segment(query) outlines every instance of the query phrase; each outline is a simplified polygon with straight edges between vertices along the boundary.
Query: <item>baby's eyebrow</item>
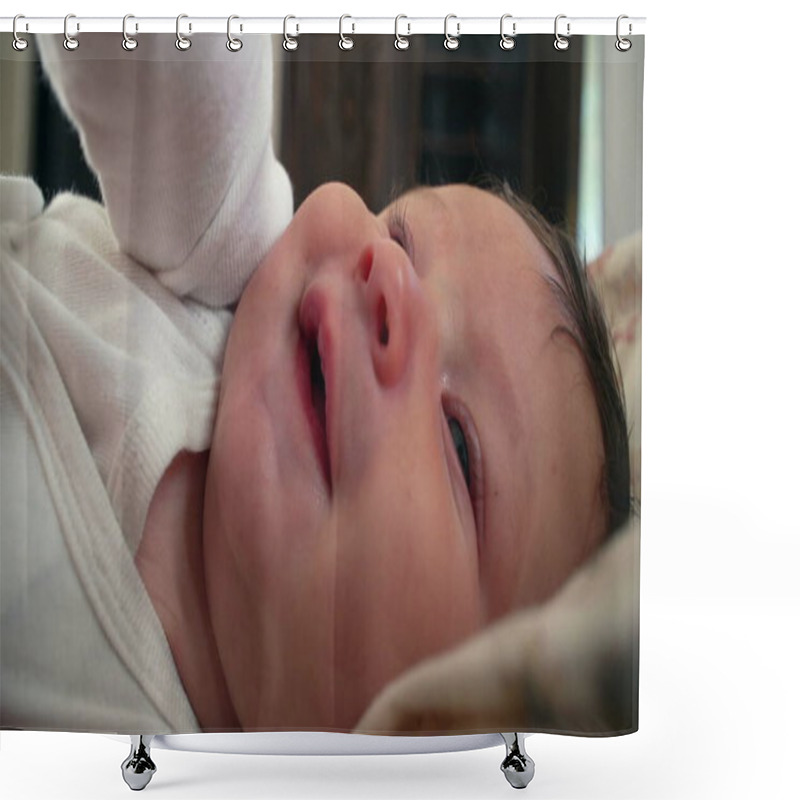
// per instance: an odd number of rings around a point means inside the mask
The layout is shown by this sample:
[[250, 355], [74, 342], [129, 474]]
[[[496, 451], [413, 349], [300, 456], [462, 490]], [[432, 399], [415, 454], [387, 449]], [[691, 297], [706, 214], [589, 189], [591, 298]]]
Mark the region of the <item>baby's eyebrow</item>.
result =
[[420, 199], [426, 202], [434, 202], [442, 211], [446, 211], [448, 207], [447, 204], [439, 192], [435, 191], [435, 187], [425, 186], [419, 186], [407, 193], [408, 194], [418, 194]]
[[[412, 188], [398, 195], [381, 213], [380, 217], [388, 221], [390, 227], [393, 219], [400, 217], [403, 222], [402, 228], [406, 229], [411, 246], [413, 261], [413, 266], [420, 278], [426, 277], [431, 267], [431, 260], [424, 258], [420, 258], [420, 252], [413, 244], [418, 238], [416, 234], [421, 227], [420, 233], [425, 235], [421, 238], [430, 237], [431, 229], [430, 223], [433, 221], [433, 231], [441, 237], [447, 221], [444, 217], [448, 208], [447, 204], [432, 187], [421, 185]], [[430, 224], [424, 226], [411, 222], [407, 222], [409, 206], [412, 200], [412, 208], [417, 205], [417, 213]], [[429, 216], [425, 211], [425, 207], [432, 202], [438, 211]]]
[[438, 204], [442, 209], [446, 208], [446, 204], [435, 190], [435, 187], [424, 185], [418, 185], [406, 190], [393, 189], [390, 198], [390, 203], [387, 205], [393, 205], [401, 201], [406, 201], [413, 196], [417, 199], [427, 202], [432, 201]]
[[393, 184], [391, 188], [386, 202], [383, 209], [383, 212], [400, 202], [406, 199], [411, 195], [429, 187], [423, 185], [419, 185], [407, 188], [400, 184]]

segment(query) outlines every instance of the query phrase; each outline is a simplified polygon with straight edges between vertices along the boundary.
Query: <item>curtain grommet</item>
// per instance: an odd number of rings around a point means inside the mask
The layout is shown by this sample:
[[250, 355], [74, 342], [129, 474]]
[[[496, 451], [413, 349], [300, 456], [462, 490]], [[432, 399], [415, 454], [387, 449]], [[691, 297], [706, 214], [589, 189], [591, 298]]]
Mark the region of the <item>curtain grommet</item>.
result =
[[[443, 44], [446, 50], [453, 51], [459, 48], [460, 44], [459, 38], [460, 34], [460, 22], [458, 19], [456, 14], [449, 14], [445, 17], [444, 24], [444, 36], [445, 36]], [[451, 19], [456, 19], [456, 32], [455, 36], [451, 35], [448, 30], [448, 24]]]
[[[626, 52], [630, 50], [632, 46], [632, 43], [630, 39], [622, 37], [620, 31], [620, 27], [622, 19], [629, 19], [628, 15], [621, 15], [617, 18], [616, 29], [616, 38], [615, 47], [620, 52]], [[630, 36], [632, 32], [632, 26], [630, 22], [628, 22], [628, 36]]]
[[[18, 34], [18, 20], [26, 18], [23, 14], [14, 15], [12, 28], [13, 36], [12, 45], [15, 51], [20, 52], [24, 51], [28, 46], [29, 42]], [[28, 23], [25, 24], [26, 32], [28, 29]]]
[[560, 14], [555, 17], [554, 28], [554, 48], [559, 51], [565, 51], [570, 47], [569, 37], [571, 34], [571, 26], [569, 21], [567, 22], [566, 29], [567, 31], [566, 36], [562, 36], [559, 32], [558, 28], [559, 24], [559, 20], [568, 18], [564, 14]]
[[[179, 14], [176, 20], [176, 40], [175, 45], [178, 50], [184, 52], [190, 48], [192, 43], [191, 40], [182, 34], [180, 28], [181, 19], [189, 18], [187, 14]], [[189, 24], [189, 33], [192, 30], [191, 21]]]
[[[516, 24], [511, 14], [504, 14], [500, 20], [500, 40], [499, 44], [500, 48], [506, 51], [514, 49], [516, 42], [515, 43], [516, 31]], [[512, 31], [511, 35], [506, 34], [504, 29], [505, 19], [512, 19]]]
[[[63, 47], [68, 51], [73, 51], [77, 49], [79, 45], [78, 39], [70, 34], [68, 28], [70, 19], [75, 19], [77, 15], [70, 13], [65, 16], [64, 21], [64, 36]], [[76, 32], [80, 32], [80, 27], [79, 23], [76, 23]]]
[[[348, 14], [345, 14], [340, 17], [339, 24], [339, 48], [344, 51], [352, 50], [354, 46], [354, 40], [348, 36], [345, 36], [343, 30], [344, 20], [347, 19], [353, 20], [352, 16]], [[351, 34], [355, 33], [355, 24], [354, 21], [351, 25]]]
[[298, 45], [298, 41], [296, 37], [299, 35], [299, 23], [296, 23], [296, 31], [294, 37], [289, 35], [288, 30], [288, 24], [290, 20], [296, 20], [296, 16], [288, 15], [284, 17], [283, 34], [284, 35], [283, 48], [287, 51], [293, 51], [297, 49]]
[[[138, 40], [127, 33], [127, 23], [129, 19], [135, 19], [134, 15], [130, 14], [126, 14], [123, 18], [122, 27], [122, 40], [121, 45], [123, 49], [129, 52], [135, 50], [138, 45]], [[138, 23], [136, 23], [135, 28], [138, 32]]]
[[407, 31], [404, 37], [399, 32], [399, 21], [402, 19], [409, 19], [406, 15], [402, 14], [395, 17], [395, 40], [394, 45], [397, 50], [404, 51], [410, 47], [410, 41], [411, 31], [410, 22], [407, 22]]
[[[243, 46], [243, 41], [240, 39], [233, 36], [231, 30], [231, 25], [232, 21], [240, 18], [236, 15], [232, 15], [228, 17], [227, 26], [227, 38], [226, 47], [231, 52], [239, 52]], [[242, 31], [242, 25], [240, 25], [240, 34]]]

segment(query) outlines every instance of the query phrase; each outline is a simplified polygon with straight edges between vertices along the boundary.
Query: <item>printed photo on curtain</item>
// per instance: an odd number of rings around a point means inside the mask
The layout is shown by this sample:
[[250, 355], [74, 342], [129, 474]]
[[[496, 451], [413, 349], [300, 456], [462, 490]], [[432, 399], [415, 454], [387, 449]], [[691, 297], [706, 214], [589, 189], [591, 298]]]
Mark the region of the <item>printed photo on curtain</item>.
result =
[[33, 35], [24, 53], [1, 37], [0, 452], [0, 728], [144, 734], [245, 731], [322, 731], [412, 735], [466, 734], [510, 731], [616, 736], [638, 728], [642, 107], [644, 39], [621, 51], [614, 35], [572, 37], [564, 50], [546, 35], [520, 36], [505, 50], [494, 36], [463, 36], [452, 50], [437, 35], [412, 36], [404, 50], [392, 36], [361, 35], [345, 50], [336, 35], [300, 35], [293, 50], [267, 34], [247, 36], [242, 47], [227, 48], [225, 35], [199, 34], [181, 51], [173, 34], [141, 34], [134, 49], [121, 48], [121, 34], [85, 33], [71, 50], [60, 35]]

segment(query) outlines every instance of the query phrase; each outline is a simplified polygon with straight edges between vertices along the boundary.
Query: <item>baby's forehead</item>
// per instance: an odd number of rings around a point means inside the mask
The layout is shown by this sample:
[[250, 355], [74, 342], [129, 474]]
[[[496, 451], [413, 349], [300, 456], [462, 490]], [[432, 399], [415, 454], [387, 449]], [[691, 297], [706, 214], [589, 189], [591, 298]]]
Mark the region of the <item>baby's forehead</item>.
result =
[[504, 198], [487, 189], [467, 184], [444, 184], [437, 186], [416, 186], [400, 194], [381, 214], [389, 214], [397, 206], [406, 208], [410, 205], [424, 207], [426, 222], [431, 226], [438, 227], [440, 235], [445, 236], [451, 232], [457, 235], [469, 252], [503, 254], [517, 263], [540, 268], [541, 272], [556, 278], [557, 274], [551, 258], [545, 247], [525, 220]]
[[493, 207], [496, 212], [504, 208], [513, 211], [503, 199], [489, 190], [468, 184], [460, 183], [450, 183], [437, 185], [427, 185], [421, 184], [406, 190], [395, 197], [389, 205], [415, 200], [426, 201], [438, 206], [443, 213], [452, 212], [459, 209], [463, 210], [469, 207], [474, 208], [482, 205], [484, 209]]
[[[412, 238], [425, 245], [419, 249], [420, 262], [436, 261], [435, 272], [447, 265], [444, 270], [460, 287], [460, 297], [468, 296], [485, 310], [492, 305], [500, 304], [506, 309], [511, 305], [525, 310], [525, 316], [541, 314], [546, 307], [550, 317], [569, 328], [572, 322], [563, 305], [563, 280], [550, 253], [523, 215], [502, 196], [485, 189], [465, 184], [448, 184], [434, 187], [418, 186], [402, 194], [386, 211], [387, 218], [398, 213], [408, 221]], [[430, 274], [430, 263], [419, 263], [423, 274]]]
[[573, 329], [573, 321], [564, 304], [564, 280], [552, 256], [525, 217], [502, 196], [485, 189], [465, 184], [449, 184], [435, 187], [419, 186], [403, 194], [398, 200], [400, 205], [406, 204], [403, 215], [408, 217], [412, 228], [421, 225], [423, 234], [435, 240], [434, 246], [439, 263], [459, 286], [458, 297], [481, 309], [481, 317], [491, 318], [490, 308], [501, 308], [506, 319], [517, 318], [524, 320], [523, 330], [527, 330], [533, 319], [549, 320], [553, 328]]

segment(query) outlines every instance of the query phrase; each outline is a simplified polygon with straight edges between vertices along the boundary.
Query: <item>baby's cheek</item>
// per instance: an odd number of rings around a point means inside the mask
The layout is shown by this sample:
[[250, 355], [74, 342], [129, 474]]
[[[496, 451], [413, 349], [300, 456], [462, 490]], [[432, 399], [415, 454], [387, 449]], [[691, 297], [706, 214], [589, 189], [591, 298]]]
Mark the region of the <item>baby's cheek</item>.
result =
[[[378, 485], [373, 485], [372, 492], [363, 494], [350, 505], [344, 515], [349, 524], [339, 527], [336, 580], [337, 652], [360, 654], [362, 672], [359, 686], [352, 686], [354, 706], [376, 693], [388, 682], [418, 662], [452, 647], [479, 629], [484, 620], [475, 556], [469, 552], [463, 531], [457, 527], [446, 503], [440, 504], [420, 487], [416, 496], [408, 496], [405, 491], [378, 493]], [[344, 681], [346, 672], [353, 669], [353, 661], [341, 664]]]

